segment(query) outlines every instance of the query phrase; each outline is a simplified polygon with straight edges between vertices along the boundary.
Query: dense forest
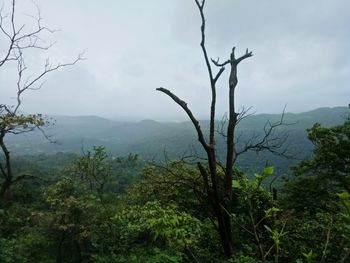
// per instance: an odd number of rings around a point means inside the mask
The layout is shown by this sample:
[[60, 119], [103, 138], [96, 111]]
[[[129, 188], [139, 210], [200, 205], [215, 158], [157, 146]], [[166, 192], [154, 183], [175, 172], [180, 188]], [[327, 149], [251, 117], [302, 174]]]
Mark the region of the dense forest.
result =
[[[155, 89], [184, 111], [189, 122], [160, 122], [149, 120], [138, 122], [124, 122], [108, 120], [95, 116], [47, 116], [36, 113], [27, 113], [22, 103], [24, 95], [41, 89], [46, 79], [51, 73], [84, 62], [82, 53], [67, 63], [45, 61], [42, 69], [36, 72], [37, 67], [30, 64], [31, 58], [41, 59], [53, 46], [42, 39], [56, 31], [43, 26], [39, 8], [36, 4], [37, 15], [29, 15], [32, 28], [17, 21], [17, 2], [12, 0], [7, 14], [0, 8], [0, 37], [4, 39], [5, 52], [0, 51], [0, 70], [15, 78], [13, 84], [15, 92], [13, 103], [0, 102], [0, 262], [9, 263], [81, 263], [85, 262], [108, 263], [149, 262], [268, 263], [272, 262], [313, 263], [350, 262], [350, 107], [321, 108], [306, 113], [252, 114], [245, 108], [238, 109], [235, 103], [239, 66], [254, 55], [248, 49], [240, 56], [234, 47], [224, 61], [211, 59], [207, 51], [206, 38], [205, 0], [194, 0], [200, 19], [200, 49], [209, 78], [208, 84], [210, 92], [209, 120], [198, 120], [188, 103], [163, 86]], [[229, 73], [227, 85], [227, 114], [220, 120], [217, 111], [217, 86], [227, 66]]]
[[0, 262], [219, 262], [348, 262], [350, 250], [350, 202], [349, 189], [350, 121], [345, 120], [342, 124], [329, 127], [316, 124], [308, 129], [308, 138], [314, 146], [312, 157], [301, 161], [290, 170], [290, 175], [278, 184], [264, 183], [274, 176], [280, 176], [273, 166], [267, 166], [248, 176], [243, 169], [233, 171], [236, 177], [232, 183], [234, 191], [233, 212], [230, 216], [233, 223], [232, 234], [236, 252], [234, 258], [228, 261], [224, 257], [217, 232], [215, 220], [206, 201], [202, 180], [196, 167], [183, 160], [157, 162], [145, 161], [133, 153], [120, 158], [109, 153], [107, 148], [101, 146], [85, 149], [83, 153], [57, 153], [53, 155], [27, 155], [14, 157], [15, 177], [26, 174], [32, 177], [14, 184], [10, 204], [3, 199], [0, 217]]

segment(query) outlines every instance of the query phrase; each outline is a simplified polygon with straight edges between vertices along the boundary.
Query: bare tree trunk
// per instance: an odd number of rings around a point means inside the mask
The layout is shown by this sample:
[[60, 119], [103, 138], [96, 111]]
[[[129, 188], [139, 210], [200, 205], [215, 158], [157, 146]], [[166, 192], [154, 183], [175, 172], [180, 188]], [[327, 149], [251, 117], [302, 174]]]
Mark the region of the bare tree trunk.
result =
[[12, 181], [8, 180], [6, 180], [2, 183], [0, 191], [0, 200], [2, 201], [3, 205], [5, 208], [10, 206], [12, 202], [13, 198], [13, 195], [11, 187], [12, 185]]
[[227, 145], [226, 166], [224, 188], [223, 208], [225, 209], [224, 220], [226, 226], [226, 230], [229, 234], [230, 243], [232, 243], [231, 230], [231, 220], [230, 216], [231, 212], [232, 194], [232, 182], [233, 166], [236, 158], [235, 157], [236, 152], [234, 142], [235, 133], [235, 129], [237, 122], [237, 115], [235, 111], [235, 88], [237, 84], [237, 67], [236, 62], [234, 56], [234, 48], [231, 55], [231, 72], [229, 80], [229, 120], [227, 130]]
[[0, 137], [0, 147], [4, 155], [4, 165], [0, 164], [1, 168], [1, 174], [4, 180], [1, 186], [0, 191], [0, 200], [2, 200], [5, 207], [9, 205], [11, 203], [12, 199], [12, 193], [11, 188], [13, 181], [13, 176], [11, 163], [10, 158], [10, 153], [6, 146], [4, 142], [4, 138], [5, 134], [4, 132], [1, 132]]
[[231, 230], [231, 224], [229, 211], [227, 211], [224, 203], [223, 202], [222, 197], [219, 191], [219, 188], [217, 180], [216, 162], [215, 149], [213, 149], [208, 152], [208, 161], [213, 190], [214, 196], [214, 202], [212, 202], [213, 209], [216, 215], [218, 226], [219, 233], [223, 249], [225, 254], [228, 258], [232, 257], [234, 252], [232, 243]]

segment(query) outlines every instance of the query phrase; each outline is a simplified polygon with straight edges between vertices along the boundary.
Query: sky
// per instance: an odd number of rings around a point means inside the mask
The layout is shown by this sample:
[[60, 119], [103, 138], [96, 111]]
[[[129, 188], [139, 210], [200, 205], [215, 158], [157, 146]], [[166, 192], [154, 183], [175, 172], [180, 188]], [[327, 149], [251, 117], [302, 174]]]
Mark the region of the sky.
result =
[[[73, 61], [82, 51], [85, 59], [72, 67], [68, 67], [48, 75], [41, 90], [27, 92], [23, 97], [22, 111], [58, 115], [96, 115], [113, 119], [132, 119], [181, 120], [186, 118], [186, 114], [166, 95], [155, 90], [159, 87], [167, 88], [185, 101], [199, 119], [209, 118], [210, 102], [210, 88], [206, 69], [200, 47], [200, 17], [194, 0], [54, 0], [36, 0], [43, 18], [42, 24], [52, 29], [60, 29], [53, 34], [44, 34], [41, 39], [55, 44], [48, 52], [37, 51], [27, 54], [28, 74], [35, 76], [42, 68], [48, 56], [53, 63]], [[350, 101], [350, 0], [295, 0], [291, 1], [269, 0], [207, 0], [205, 5], [207, 50], [211, 58], [225, 60], [229, 58], [232, 47], [236, 47], [237, 56], [244, 53], [247, 47], [255, 56], [242, 62], [238, 69], [239, 82], [236, 91], [236, 104], [240, 107], [251, 107], [254, 113], [280, 113], [286, 105], [287, 112], [300, 112], [322, 107], [347, 106]], [[9, 64], [0, 68], [0, 103], [13, 104], [16, 93], [16, 77], [13, 65]], [[218, 83], [217, 117], [224, 115], [228, 108], [228, 67]], [[36, 14], [35, 6], [28, 0], [18, 0], [17, 17], [18, 24], [25, 23], [27, 31], [33, 23], [26, 14]], [[6, 44], [0, 34], [0, 56]], [[0, 0], [6, 10], [10, 0]]]

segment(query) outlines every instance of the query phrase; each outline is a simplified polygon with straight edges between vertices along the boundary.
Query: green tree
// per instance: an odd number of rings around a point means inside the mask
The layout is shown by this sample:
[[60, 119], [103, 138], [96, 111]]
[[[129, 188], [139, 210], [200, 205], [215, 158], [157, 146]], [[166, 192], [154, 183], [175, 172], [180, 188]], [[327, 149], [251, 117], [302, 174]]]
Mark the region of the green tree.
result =
[[[142, 255], [142, 251], [146, 248], [150, 253], [147, 255], [153, 259], [146, 262], [181, 262], [195, 259], [193, 254], [199, 240], [201, 233], [201, 227], [202, 223], [194, 217], [184, 212], [180, 212], [175, 205], [161, 205], [157, 200], [140, 205], [128, 206], [118, 212], [113, 219], [117, 225], [119, 225], [121, 230], [120, 235], [120, 239], [126, 242], [120, 247], [124, 247], [125, 251], [119, 251], [119, 255], [127, 255], [131, 252], [133, 256], [140, 256], [145, 259], [145, 255]], [[160, 254], [167, 255], [168, 260], [160, 261], [153, 261], [155, 256]]]
[[76, 179], [87, 186], [91, 193], [99, 197], [101, 201], [108, 202], [112, 199], [121, 194], [124, 190], [133, 180], [136, 177], [141, 166], [141, 162], [138, 161], [138, 155], [129, 154], [127, 157], [115, 157], [109, 154], [104, 146], [94, 146], [91, 150], [83, 151], [82, 155], [75, 158], [71, 163], [63, 172], [70, 174], [68, 175]]
[[335, 186], [341, 190], [350, 191], [350, 121], [345, 121], [343, 124], [328, 128], [316, 123], [312, 128], [308, 130], [308, 137], [315, 146], [314, 151], [314, 155], [312, 159], [302, 161], [295, 170], [296, 175], [307, 175], [316, 176], [321, 180], [331, 181], [336, 184]]
[[89, 189], [90, 189], [91, 193], [96, 194], [101, 198], [105, 191], [107, 184], [111, 184], [112, 182], [113, 173], [111, 165], [110, 158], [107, 153], [105, 147], [101, 146], [96, 146], [98, 147], [93, 147], [92, 151], [83, 152], [82, 156], [76, 158], [68, 168], [68, 172], [74, 177], [78, 179], [87, 184]]
[[39, 213], [38, 215], [46, 224], [46, 235], [53, 237], [53, 243], [55, 244], [56, 256], [56, 262], [82, 262], [88, 258], [91, 247], [91, 235], [93, 227], [96, 223], [96, 219], [101, 211], [99, 203], [97, 199], [87, 191], [87, 189], [76, 181], [68, 177], [64, 177], [60, 181], [46, 189], [44, 193], [44, 199], [48, 206], [48, 210], [44, 214]]
[[[317, 123], [312, 128], [308, 129], [308, 137], [314, 145], [314, 154], [312, 158], [300, 162], [299, 165], [293, 168], [294, 177], [288, 179], [283, 189], [284, 193], [282, 197], [281, 203], [284, 208], [291, 210], [294, 216], [289, 221], [287, 227], [288, 235], [286, 238], [286, 247], [291, 259], [296, 260], [301, 253], [308, 258], [313, 258], [321, 262], [346, 262], [341, 259], [348, 257], [349, 239], [346, 238], [347, 232], [345, 225], [347, 224], [346, 199], [347, 198], [350, 184], [350, 121], [346, 120], [343, 124], [332, 127], [324, 127]], [[337, 196], [344, 198], [340, 200]]]
[[205, 192], [203, 192], [203, 183], [200, 177], [199, 171], [193, 166], [186, 164], [181, 161], [172, 161], [160, 166], [148, 165], [141, 171], [139, 176], [133, 185], [128, 190], [122, 202], [134, 205], [141, 205], [150, 201], [157, 201], [165, 205], [174, 204], [183, 211], [199, 218], [204, 218], [211, 216], [208, 209], [208, 205], [205, 199]]
[[343, 124], [332, 127], [324, 127], [317, 123], [310, 129], [308, 129], [308, 136], [311, 141], [315, 145], [313, 158], [301, 161], [297, 166], [293, 168], [294, 178], [287, 180], [284, 189], [286, 193], [283, 200], [284, 206], [295, 209], [297, 212], [315, 214], [319, 212], [326, 211], [333, 213], [339, 210], [339, 205], [334, 197], [335, 193], [343, 191], [349, 192], [350, 188], [350, 121], [346, 120]]

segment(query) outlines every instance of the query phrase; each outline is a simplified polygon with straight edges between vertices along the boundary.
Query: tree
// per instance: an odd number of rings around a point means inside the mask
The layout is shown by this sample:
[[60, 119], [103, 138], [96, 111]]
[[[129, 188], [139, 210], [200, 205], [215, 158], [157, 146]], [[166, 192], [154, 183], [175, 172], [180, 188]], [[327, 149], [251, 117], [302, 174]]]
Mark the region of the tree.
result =
[[158, 201], [162, 204], [176, 203], [176, 204], [180, 210], [202, 219], [208, 216], [207, 204], [203, 200], [203, 185], [198, 171], [195, 166], [187, 165], [181, 161], [166, 162], [166, 166], [158, 166], [154, 165], [145, 167], [140, 173], [138, 179], [129, 188], [127, 194], [123, 203], [138, 204], [140, 205], [150, 201]]
[[94, 196], [90, 194], [87, 188], [78, 181], [68, 177], [63, 177], [59, 182], [46, 188], [43, 195], [45, 202], [49, 205], [49, 210], [44, 214], [44, 218], [49, 221], [46, 226], [41, 226], [47, 231], [52, 233], [55, 238], [56, 252], [57, 250], [56, 262], [84, 262], [84, 257], [86, 257], [91, 241], [91, 234], [93, 226], [96, 224], [96, 218], [101, 212], [101, 208], [100, 204]]
[[308, 138], [314, 144], [313, 157], [309, 159], [302, 160], [296, 167], [293, 167], [294, 178], [289, 179], [284, 186], [284, 190], [286, 194], [283, 199], [286, 207], [291, 208], [300, 213], [307, 213], [313, 215], [320, 212], [326, 212], [335, 213], [340, 209], [333, 194], [344, 191], [350, 192], [350, 121], [346, 120], [343, 124], [330, 127], [324, 127], [318, 123], [314, 124], [312, 128], [308, 129]]
[[323, 262], [345, 262], [350, 253], [349, 246], [349, 211], [348, 200], [350, 184], [350, 121], [346, 120], [343, 124], [330, 127], [325, 127], [318, 123], [314, 124], [308, 131], [308, 138], [314, 145], [313, 155], [311, 159], [302, 160], [293, 170], [294, 177], [288, 179], [283, 189], [284, 195], [281, 199], [283, 208], [292, 211], [293, 215], [287, 226], [288, 235], [286, 241], [286, 247], [290, 255], [290, 259], [302, 251], [307, 255], [314, 257], [316, 261]]
[[16, 66], [16, 78], [13, 83], [16, 88], [16, 102], [12, 105], [0, 103], [0, 146], [1, 150], [0, 169], [1, 180], [0, 193], [0, 199], [6, 203], [10, 203], [12, 196], [11, 186], [19, 181], [33, 176], [25, 175], [15, 176], [12, 168], [10, 152], [5, 142], [5, 137], [10, 134], [17, 134], [26, 133], [38, 129], [43, 132], [42, 127], [48, 124], [49, 120], [40, 114], [26, 114], [21, 112], [22, 99], [24, 94], [32, 90], [39, 90], [43, 85], [44, 78], [50, 73], [64, 67], [76, 64], [82, 58], [80, 54], [74, 61], [67, 63], [52, 64], [49, 59], [46, 59], [42, 70], [36, 73], [29, 69], [26, 62], [26, 58], [28, 54], [34, 54], [38, 56], [39, 54], [33, 52], [39, 52], [41, 55], [50, 48], [52, 44], [47, 45], [42, 39], [45, 33], [54, 33], [55, 31], [46, 27], [41, 24], [42, 20], [38, 7], [36, 16], [30, 16], [34, 21], [33, 25], [23, 24], [19, 25], [16, 10], [16, 0], [10, 0], [11, 6], [8, 15], [4, 14], [4, 10], [0, 9], [0, 37], [2, 42], [7, 44], [4, 52], [0, 53], [0, 70], [9, 70], [11, 66]]
[[[267, 150], [274, 153], [281, 145], [285, 141], [285, 137], [270, 139], [275, 128], [283, 124], [283, 114], [280, 121], [276, 123], [268, 123], [264, 129], [264, 135], [260, 138], [253, 138], [247, 142], [241, 150], [236, 150], [235, 129], [240, 120], [244, 117], [247, 111], [243, 109], [240, 113], [236, 113], [235, 102], [235, 89], [238, 83], [237, 70], [239, 63], [253, 55], [247, 48], [244, 55], [236, 58], [235, 51], [235, 47], [233, 47], [230, 57], [226, 61], [222, 63], [218, 60], [210, 59], [205, 44], [205, 27], [206, 23], [204, 13], [205, 0], [195, 0], [196, 6], [198, 7], [201, 19], [201, 48], [208, 73], [211, 91], [211, 99], [209, 125], [209, 137], [207, 140], [199, 122], [190, 109], [185, 101], [181, 99], [169, 90], [162, 87], [156, 89], [166, 94], [184, 110], [190, 119], [197, 133], [199, 142], [205, 151], [207, 158], [206, 165], [198, 161], [197, 165], [204, 183], [207, 199], [212, 208], [212, 212], [216, 217], [222, 246], [226, 257], [232, 257], [234, 251], [231, 234], [231, 225], [232, 199], [233, 193], [232, 182], [234, 171], [234, 165], [238, 156], [243, 153], [251, 150], [258, 151]], [[230, 66], [229, 87], [228, 93], [229, 99], [227, 129], [224, 135], [226, 142], [226, 160], [224, 165], [219, 162], [216, 150], [216, 86], [218, 81], [225, 69], [226, 64]], [[222, 177], [218, 171], [218, 166], [225, 171]], [[219, 68], [218, 72], [214, 74], [213, 65]]]
[[74, 177], [80, 178], [81, 182], [86, 183], [89, 187], [91, 193], [96, 194], [102, 199], [103, 194], [106, 193], [106, 189], [107, 184], [111, 185], [113, 177], [112, 169], [110, 159], [106, 150], [104, 146], [94, 146], [91, 152], [89, 149], [87, 152], [83, 151], [83, 155], [75, 159], [72, 163], [68, 169], [68, 172]]
[[328, 128], [324, 127], [317, 123], [310, 129], [308, 129], [308, 137], [315, 146], [313, 159], [307, 160], [303, 160], [294, 170], [297, 175], [312, 175], [316, 176], [323, 181], [331, 181], [338, 189], [338, 191], [346, 191], [350, 192], [350, 121], [346, 120], [343, 124]]
[[[179, 211], [175, 204], [169, 205], [163, 205], [156, 200], [151, 202], [147, 202], [141, 205], [134, 205], [123, 207], [119, 210], [113, 218], [114, 224], [120, 228], [118, 241], [119, 243], [114, 254], [119, 254], [119, 257], [130, 257], [125, 260], [115, 260], [115, 262], [137, 262], [141, 259], [147, 262], [188, 262], [196, 258], [192, 251], [197, 249], [198, 242], [202, 234], [202, 222], [196, 218], [185, 212]], [[147, 249], [147, 254], [143, 253], [145, 246]], [[160, 256], [162, 258], [156, 259]]]

